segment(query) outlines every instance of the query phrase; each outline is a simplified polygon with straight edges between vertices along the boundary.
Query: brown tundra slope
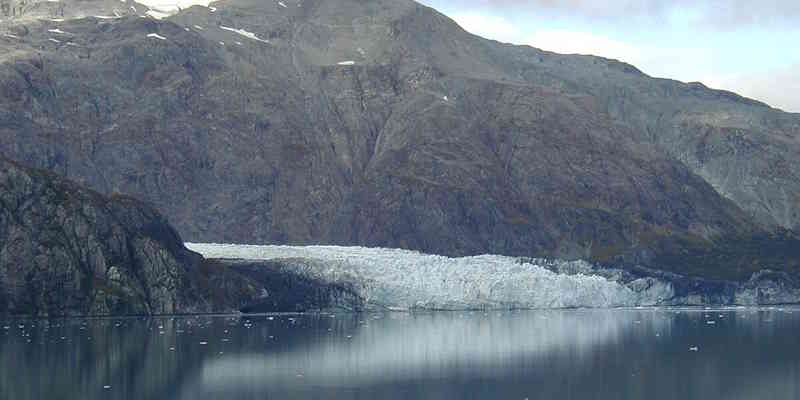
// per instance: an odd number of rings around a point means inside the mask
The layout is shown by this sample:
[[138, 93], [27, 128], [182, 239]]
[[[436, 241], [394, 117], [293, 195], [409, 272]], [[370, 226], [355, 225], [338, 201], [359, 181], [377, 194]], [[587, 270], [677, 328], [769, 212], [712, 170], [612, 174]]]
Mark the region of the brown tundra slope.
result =
[[[442, 14], [409, 0], [283, 0], [233, 0], [214, 3], [214, 8], [194, 6], [164, 20], [140, 17], [148, 8], [136, 3], [65, 1], [59, 9], [33, 6], [25, 16], [0, 21], [0, 153], [66, 175], [103, 193], [125, 192], [151, 202], [173, 222], [184, 238], [192, 241], [303, 244], [320, 243], [399, 247], [449, 255], [485, 253], [586, 259], [623, 265], [641, 265], [707, 277], [741, 279], [762, 268], [796, 270], [799, 244], [792, 231], [800, 222], [800, 117], [732, 93], [708, 89], [700, 84], [651, 78], [630, 65], [594, 56], [563, 55], [490, 41], [470, 34]], [[116, 8], [121, 18], [79, 17], [87, 6], [111, 16]]]

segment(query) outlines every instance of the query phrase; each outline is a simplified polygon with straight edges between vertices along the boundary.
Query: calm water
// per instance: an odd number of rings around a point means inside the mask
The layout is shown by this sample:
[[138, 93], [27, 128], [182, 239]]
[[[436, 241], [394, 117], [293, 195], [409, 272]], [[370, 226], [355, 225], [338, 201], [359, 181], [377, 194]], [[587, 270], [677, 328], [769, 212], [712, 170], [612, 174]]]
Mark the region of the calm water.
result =
[[409, 314], [319, 315], [130, 319], [0, 320], [0, 399], [8, 399], [302, 399], [800, 399], [800, 309], [694, 310], [586, 310]]

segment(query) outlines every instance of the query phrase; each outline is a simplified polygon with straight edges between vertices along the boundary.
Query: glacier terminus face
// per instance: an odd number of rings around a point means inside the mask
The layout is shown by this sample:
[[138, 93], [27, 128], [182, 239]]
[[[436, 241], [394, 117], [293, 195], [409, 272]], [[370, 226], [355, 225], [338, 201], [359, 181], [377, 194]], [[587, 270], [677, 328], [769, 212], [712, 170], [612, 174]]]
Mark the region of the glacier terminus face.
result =
[[276, 261], [298, 272], [326, 282], [346, 285], [355, 289], [369, 308], [406, 310], [415, 309], [447, 310], [535, 308], [614, 307], [663, 305], [675, 296], [672, 284], [656, 278], [642, 278], [625, 281], [617, 274], [602, 273], [584, 261], [551, 261], [492, 255], [453, 258], [397, 249], [327, 246], [268, 246], [186, 243], [187, 248], [210, 258]]

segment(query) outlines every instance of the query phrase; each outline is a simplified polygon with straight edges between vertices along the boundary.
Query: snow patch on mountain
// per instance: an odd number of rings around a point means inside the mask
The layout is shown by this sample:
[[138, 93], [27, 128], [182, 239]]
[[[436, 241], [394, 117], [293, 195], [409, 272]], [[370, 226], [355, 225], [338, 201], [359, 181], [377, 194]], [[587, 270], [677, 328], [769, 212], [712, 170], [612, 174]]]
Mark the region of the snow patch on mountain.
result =
[[250, 39], [265, 43], [269, 43], [269, 41], [267, 40], [262, 39], [258, 37], [254, 33], [247, 31], [243, 29], [238, 29], [224, 26], [220, 26], [221, 29], [235, 33]]
[[257, 260], [272, 260], [299, 273], [327, 282], [352, 287], [370, 307], [396, 309], [444, 309], [448, 310], [475, 309], [600, 307], [617, 307], [659, 304], [674, 295], [671, 284], [653, 279], [640, 279], [627, 283], [593, 274], [591, 265], [584, 262], [551, 261], [547, 266], [541, 261], [494, 255], [453, 258], [397, 249], [326, 246], [260, 246], [221, 244], [189, 244], [188, 248], [210, 258]]

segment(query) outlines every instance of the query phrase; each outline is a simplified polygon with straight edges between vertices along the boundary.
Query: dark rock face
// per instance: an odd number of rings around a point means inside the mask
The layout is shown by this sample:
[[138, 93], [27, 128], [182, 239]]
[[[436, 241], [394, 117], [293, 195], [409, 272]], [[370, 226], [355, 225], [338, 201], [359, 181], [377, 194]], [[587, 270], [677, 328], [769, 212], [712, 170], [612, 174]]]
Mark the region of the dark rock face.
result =
[[[800, 118], [727, 92], [646, 76], [630, 65], [597, 57], [560, 55], [522, 46], [506, 45], [471, 36], [443, 15], [408, 0], [308, 0], [283, 7], [275, 2], [236, 0], [215, 3], [216, 11], [194, 6], [162, 22], [131, 15], [118, 19], [12, 20], [5, 27], [14, 37], [0, 35], [0, 153], [64, 174], [103, 193], [123, 192], [149, 201], [166, 214], [188, 240], [206, 242], [351, 244], [409, 248], [451, 256], [482, 253], [569, 258], [672, 269], [687, 265], [686, 254], [705, 254], [723, 240], [750, 243], [781, 228], [795, 229], [800, 221], [794, 206], [800, 202]], [[758, 248], [736, 267], [716, 261], [688, 273], [743, 280], [762, 268]], [[68, 15], [83, 2], [64, 2]], [[231, 28], [253, 33], [258, 40], [235, 33]], [[69, 33], [54, 38], [53, 28]], [[107, 2], [88, 2], [99, 8]]]
[[171, 314], [246, 311], [298, 311], [332, 309], [359, 310], [359, 299], [347, 290], [293, 274], [271, 266], [205, 259], [185, 248], [179, 235], [156, 210], [133, 199], [121, 196], [106, 197], [48, 172], [29, 169], [0, 157], [0, 313], [46, 316], [73, 315]]
[[[231, 312], [240, 310], [289, 311], [337, 308], [357, 309], [357, 298], [348, 295], [345, 289], [330, 288], [322, 283], [297, 278], [277, 270], [258, 272], [255, 267], [208, 260], [186, 249], [176, 231], [153, 209], [135, 200], [120, 196], [106, 197], [45, 171], [32, 170], [0, 158], [0, 313], [46, 316], [69, 315], [102, 315]], [[322, 298], [320, 293], [330, 293], [329, 297]]]
[[14, 314], [48, 315], [81, 314], [140, 314], [175, 313], [193, 310], [213, 309], [195, 289], [187, 272], [202, 262], [202, 257], [185, 249], [178, 235], [157, 212], [134, 200], [119, 196], [108, 198], [47, 172], [27, 169], [2, 158], [0, 162], [0, 309]]
[[232, 270], [257, 282], [264, 286], [264, 292], [262, 297], [242, 307], [240, 311], [246, 313], [327, 311], [333, 310], [357, 312], [365, 310], [365, 302], [355, 289], [342, 284], [322, 281], [311, 274], [291, 268], [279, 261], [225, 260], [215, 260], [214, 262], [225, 264]]

